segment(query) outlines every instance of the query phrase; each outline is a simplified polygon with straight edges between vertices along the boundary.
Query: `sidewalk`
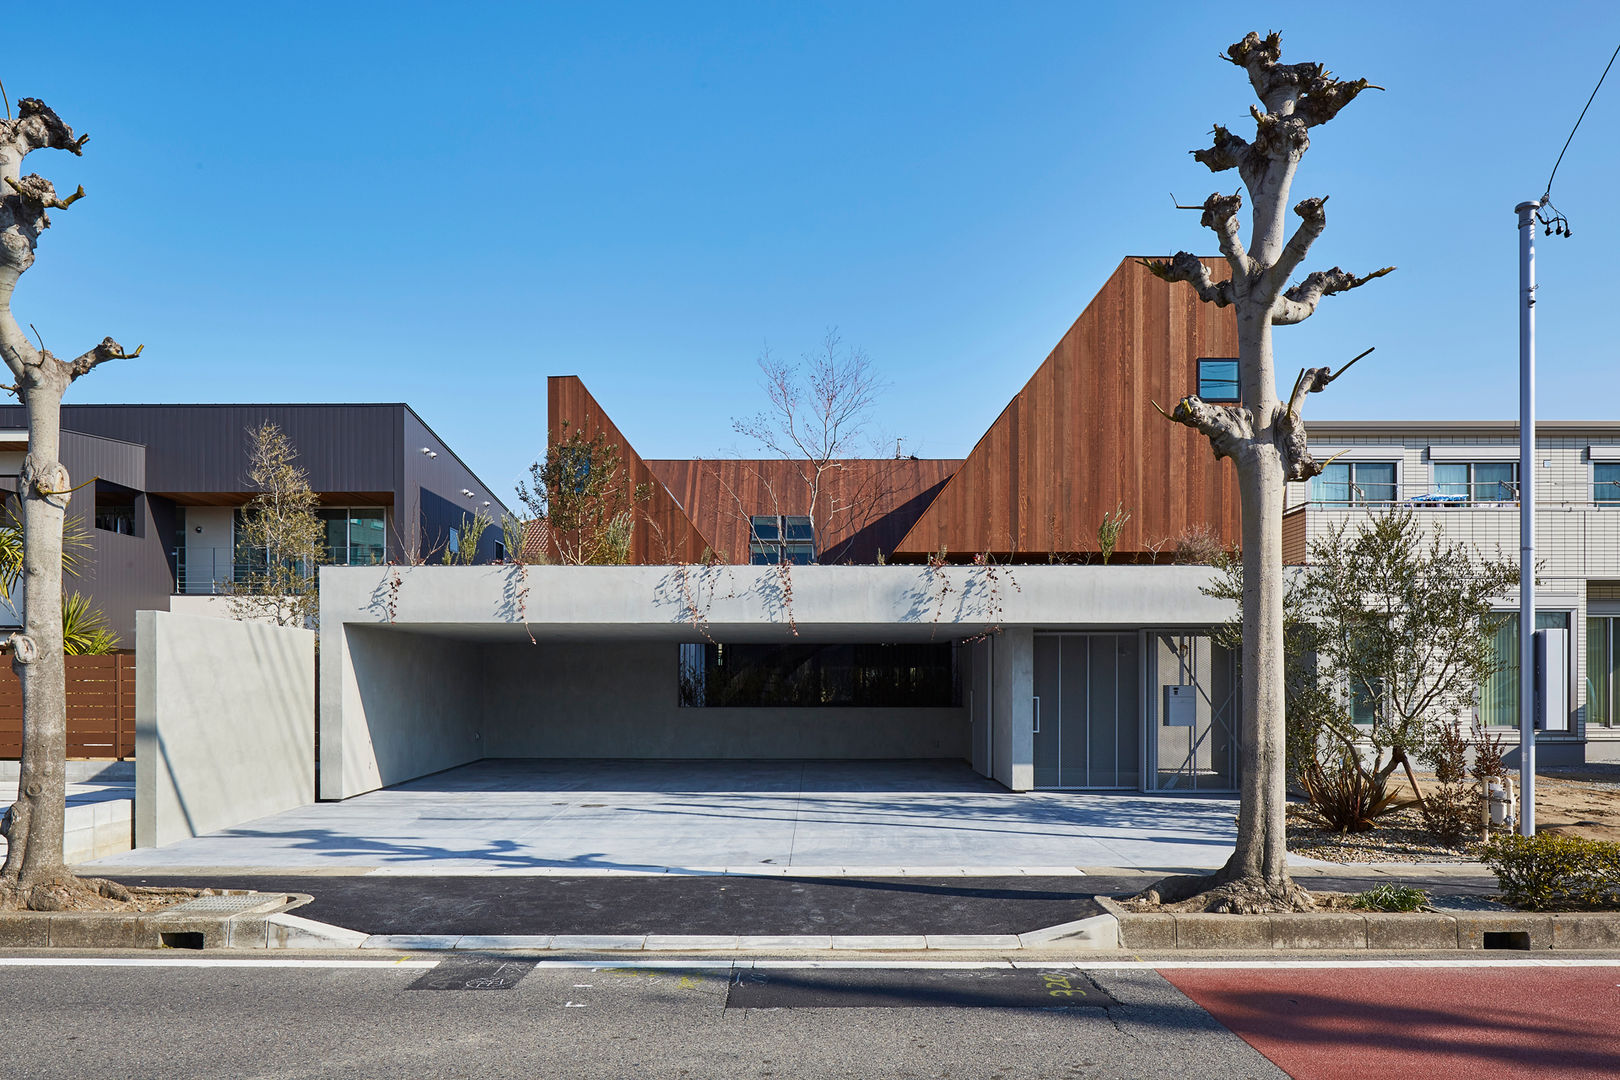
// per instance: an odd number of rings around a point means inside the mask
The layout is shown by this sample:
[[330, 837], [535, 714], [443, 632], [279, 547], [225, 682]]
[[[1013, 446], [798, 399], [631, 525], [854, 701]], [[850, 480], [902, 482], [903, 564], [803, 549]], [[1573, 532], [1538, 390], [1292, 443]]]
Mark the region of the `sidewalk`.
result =
[[[370, 935], [460, 935], [526, 937], [553, 935], [727, 935], [794, 936], [1018, 935], [1093, 916], [1101, 910], [1090, 897], [1133, 893], [1162, 877], [1164, 872], [1101, 867], [1063, 876], [1012, 876], [802, 877], [787, 875], [475, 875], [291, 874], [179, 876], [113, 876], [125, 884], [205, 886], [307, 893], [315, 899], [297, 915]], [[1496, 880], [1477, 865], [1452, 868], [1384, 866], [1295, 869], [1296, 875], [1310, 889], [1354, 892], [1388, 881], [1416, 885], [1437, 895], [1494, 893]]]

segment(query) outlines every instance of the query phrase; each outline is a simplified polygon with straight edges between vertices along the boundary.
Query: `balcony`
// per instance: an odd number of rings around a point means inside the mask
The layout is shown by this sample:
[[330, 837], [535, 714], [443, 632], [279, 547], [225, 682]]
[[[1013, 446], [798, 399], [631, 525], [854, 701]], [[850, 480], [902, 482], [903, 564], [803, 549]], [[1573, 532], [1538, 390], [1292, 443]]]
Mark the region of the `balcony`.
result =
[[[1291, 499], [1283, 518], [1284, 561], [1289, 564], [1307, 563], [1309, 547], [1331, 528], [1392, 510], [1408, 510], [1416, 514], [1420, 523], [1489, 557], [1516, 558], [1519, 546], [1519, 507], [1517, 486], [1495, 482], [1460, 491], [1453, 485], [1377, 485], [1370, 491], [1350, 485], [1348, 498], [1316, 499]], [[1535, 509], [1537, 553], [1545, 575], [1554, 578], [1620, 577], [1620, 484], [1583, 485], [1548, 483], [1538, 487]], [[1290, 494], [1304, 494], [1303, 486], [1294, 486]]]

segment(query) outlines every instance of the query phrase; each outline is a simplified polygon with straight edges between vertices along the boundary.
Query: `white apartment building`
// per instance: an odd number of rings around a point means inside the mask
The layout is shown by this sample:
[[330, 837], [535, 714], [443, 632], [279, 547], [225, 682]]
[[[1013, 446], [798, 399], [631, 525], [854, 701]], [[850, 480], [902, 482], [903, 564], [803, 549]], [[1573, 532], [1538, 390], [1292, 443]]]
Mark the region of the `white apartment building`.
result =
[[[1538, 761], [1548, 764], [1620, 760], [1620, 475], [1620, 421], [1544, 421], [1537, 424], [1534, 488], [1537, 556], [1537, 629], [1564, 631], [1567, 644], [1564, 683], [1567, 716], [1550, 716], [1538, 737]], [[1519, 545], [1519, 441], [1516, 421], [1319, 421], [1309, 426], [1317, 460], [1337, 456], [1320, 478], [1290, 486], [1284, 521], [1284, 556], [1289, 563], [1306, 563], [1311, 545], [1332, 526], [1396, 507], [1413, 510], [1425, 524], [1487, 556], [1517, 560]], [[1516, 744], [1518, 716], [1518, 597], [1502, 597], [1502, 611], [1515, 613], [1496, 636], [1505, 667], [1480, 690], [1476, 716]]]

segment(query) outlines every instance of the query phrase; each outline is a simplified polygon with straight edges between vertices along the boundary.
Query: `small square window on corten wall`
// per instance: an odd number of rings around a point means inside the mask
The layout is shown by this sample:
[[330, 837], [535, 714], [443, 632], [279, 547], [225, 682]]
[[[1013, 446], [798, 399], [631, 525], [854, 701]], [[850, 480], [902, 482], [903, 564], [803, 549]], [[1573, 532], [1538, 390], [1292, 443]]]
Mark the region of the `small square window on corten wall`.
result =
[[1239, 360], [1231, 358], [1201, 358], [1197, 361], [1198, 375], [1197, 396], [1205, 401], [1218, 402], [1234, 402], [1240, 400]]

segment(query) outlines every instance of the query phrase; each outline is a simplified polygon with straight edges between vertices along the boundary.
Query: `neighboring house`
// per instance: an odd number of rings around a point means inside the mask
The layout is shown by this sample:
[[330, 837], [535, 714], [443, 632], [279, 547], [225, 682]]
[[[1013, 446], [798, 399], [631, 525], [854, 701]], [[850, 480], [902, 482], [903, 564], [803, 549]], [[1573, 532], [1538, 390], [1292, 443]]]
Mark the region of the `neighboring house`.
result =
[[[224, 613], [216, 598], [245, 570], [234, 539], [240, 512], [254, 494], [246, 482], [251, 430], [270, 420], [288, 436], [318, 498], [326, 532], [326, 560], [338, 565], [364, 565], [437, 556], [447, 546], [458, 547], [466, 521], [481, 509], [498, 523], [509, 511], [406, 404], [246, 404], [242, 405], [64, 405], [61, 458], [76, 486], [69, 511], [83, 520], [91, 537], [91, 549], [81, 574], [65, 578], [66, 588], [89, 594], [128, 649], [134, 646], [134, 612], [147, 609]], [[0, 484], [13, 491], [27, 445], [26, 418], [21, 406], [0, 406]], [[499, 524], [482, 536], [478, 561], [503, 557]]]
[[[867, 459], [840, 463], [833, 481], [843, 516], [811, 515], [799, 463], [776, 460], [644, 460], [576, 376], [550, 380], [549, 431], [605, 432], [635, 485], [648, 485], [627, 566], [413, 570], [383, 605], [369, 576], [340, 569], [323, 571], [321, 795], [340, 798], [482, 757], [961, 758], [1009, 788], [1232, 791], [1239, 785], [1238, 661], [1211, 633], [1233, 610], [1200, 592], [1213, 576], [1208, 566], [1169, 565], [1184, 534], [1234, 545], [1241, 531], [1235, 467], [1213, 457], [1205, 438], [1158, 415], [1188, 393], [1227, 402], [1238, 398], [1234, 317], [1125, 260], [964, 460]], [[1620, 422], [1547, 423], [1540, 430], [1543, 621], [1568, 630], [1564, 707], [1555, 707], [1540, 759], [1548, 764], [1620, 756], [1620, 566]], [[1457, 539], [1512, 556], [1517, 538], [1514, 425], [1434, 423], [1309, 423], [1319, 460], [1348, 449], [1314, 485], [1293, 485], [1284, 527], [1289, 556], [1299, 563], [1325, 522], [1407, 505]], [[1482, 689], [1481, 720], [1516, 741], [1516, 673], [1509, 669]], [[1116, 507], [1129, 512], [1110, 566], [1099, 566], [1097, 528]], [[1510, 628], [1498, 640], [1504, 659], [1517, 657]]]

